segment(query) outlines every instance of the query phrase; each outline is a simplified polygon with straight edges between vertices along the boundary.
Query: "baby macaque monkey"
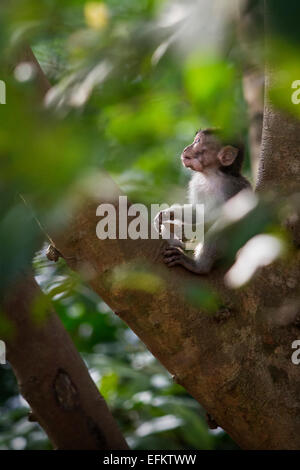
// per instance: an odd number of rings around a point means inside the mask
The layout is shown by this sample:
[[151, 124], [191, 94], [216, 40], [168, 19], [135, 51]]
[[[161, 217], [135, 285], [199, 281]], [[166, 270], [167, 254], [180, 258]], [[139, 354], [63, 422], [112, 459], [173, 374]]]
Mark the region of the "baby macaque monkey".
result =
[[[244, 189], [251, 188], [250, 183], [241, 174], [241, 170], [243, 159], [243, 153], [242, 149], [232, 145], [224, 145], [219, 130], [215, 129], [205, 129], [197, 132], [192, 144], [186, 147], [182, 152], [181, 159], [184, 166], [191, 169], [194, 173], [189, 184], [189, 203], [193, 205], [200, 204], [204, 204], [205, 218], [209, 219], [211, 214], [215, 213], [228, 200]], [[174, 245], [171, 240], [169, 246], [166, 247], [163, 254], [165, 263], [170, 267], [177, 265], [181, 265], [188, 270], [198, 274], [207, 274], [212, 268], [215, 262], [220, 256], [220, 249], [217, 237], [209, 239], [209, 230], [204, 244], [196, 247], [193, 259], [184, 252], [183, 247]]]

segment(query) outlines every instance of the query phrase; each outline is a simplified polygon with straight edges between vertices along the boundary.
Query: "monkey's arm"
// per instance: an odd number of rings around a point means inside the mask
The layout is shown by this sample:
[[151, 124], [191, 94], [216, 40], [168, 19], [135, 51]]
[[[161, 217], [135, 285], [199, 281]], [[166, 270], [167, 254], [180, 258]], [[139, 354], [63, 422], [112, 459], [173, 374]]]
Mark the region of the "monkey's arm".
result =
[[226, 201], [230, 199], [241, 191], [246, 189], [251, 191], [252, 189], [251, 185], [247, 179], [241, 175], [238, 177], [234, 177], [232, 176], [227, 178], [226, 183], [225, 187], [224, 185], [225, 201]]
[[[215, 209], [210, 212], [204, 222], [203, 218], [202, 209], [199, 210], [195, 205], [189, 208], [188, 214], [184, 214], [184, 206], [177, 205], [161, 211], [155, 216], [153, 224], [157, 232], [159, 232], [163, 239], [168, 240], [170, 244], [179, 246], [184, 249], [185, 245], [184, 241], [189, 241], [195, 238], [195, 233], [199, 228], [203, 227], [204, 231], [207, 232], [219, 217], [219, 211]], [[186, 238], [186, 234], [192, 234], [190, 237]], [[175, 214], [174, 209], [181, 212]]]

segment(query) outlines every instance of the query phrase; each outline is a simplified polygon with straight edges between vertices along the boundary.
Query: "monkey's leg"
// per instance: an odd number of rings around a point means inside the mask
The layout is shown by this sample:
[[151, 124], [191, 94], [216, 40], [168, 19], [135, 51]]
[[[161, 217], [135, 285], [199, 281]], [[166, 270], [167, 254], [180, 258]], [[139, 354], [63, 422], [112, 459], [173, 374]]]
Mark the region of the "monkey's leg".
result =
[[180, 265], [186, 269], [197, 274], [205, 274], [209, 273], [212, 268], [214, 263], [218, 257], [218, 251], [215, 243], [211, 242], [206, 244], [205, 244], [199, 255], [194, 258], [188, 257], [181, 248], [174, 246], [169, 245], [165, 249], [163, 255], [165, 264], [169, 267]]
[[163, 256], [164, 261], [168, 267], [172, 267], [178, 265], [180, 265], [190, 271], [198, 274], [205, 273], [206, 270], [200, 271], [198, 266], [196, 260], [187, 256], [181, 248], [174, 246], [167, 246], [164, 251]]
[[218, 239], [209, 239], [205, 241], [205, 242], [201, 250], [200, 249], [199, 253], [196, 247], [195, 254], [195, 260], [197, 267], [197, 273], [206, 273], [210, 272], [215, 262], [220, 258], [220, 254], [219, 243]]
[[183, 250], [185, 249], [185, 244], [182, 240], [174, 238], [172, 238], [168, 240], [169, 246], [172, 246], [180, 248]]

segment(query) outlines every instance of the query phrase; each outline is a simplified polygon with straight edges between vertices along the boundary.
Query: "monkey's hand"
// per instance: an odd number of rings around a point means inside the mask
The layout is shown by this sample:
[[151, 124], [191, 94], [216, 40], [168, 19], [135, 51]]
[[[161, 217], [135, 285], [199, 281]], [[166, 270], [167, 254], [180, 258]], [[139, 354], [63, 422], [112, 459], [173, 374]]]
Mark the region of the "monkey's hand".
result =
[[185, 243], [181, 240], [182, 236], [182, 227], [183, 227], [181, 218], [176, 219], [174, 211], [179, 210], [181, 211], [181, 206], [172, 206], [171, 208], [161, 211], [157, 214], [154, 220], [154, 226], [156, 230], [160, 235], [163, 239], [168, 240], [171, 245], [180, 246], [178, 247], [185, 248]]
[[157, 232], [161, 233], [162, 227], [162, 226], [167, 225], [165, 224], [170, 225], [170, 223], [174, 223], [174, 210], [171, 209], [173, 208], [167, 208], [169, 209], [161, 210], [155, 217], [153, 223], [155, 228]]

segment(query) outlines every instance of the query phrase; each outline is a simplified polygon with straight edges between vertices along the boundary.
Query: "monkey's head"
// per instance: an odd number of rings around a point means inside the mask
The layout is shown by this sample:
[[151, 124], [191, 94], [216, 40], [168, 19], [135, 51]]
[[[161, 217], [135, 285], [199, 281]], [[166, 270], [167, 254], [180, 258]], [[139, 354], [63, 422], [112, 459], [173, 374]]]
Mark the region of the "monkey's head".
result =
[[239, 176], [241, 169], [243, 158], [243, 151], [241, 147], [242, 146], [224, 145], [218, 129], [206, 129], [200, 130], [196, 133], [193, 143], [185, 148], [182, 153], [181, 158], [183, 165], [186, 167], [199, 172], [205, 173], [209, 171], [218, 170], [235, 176]]

